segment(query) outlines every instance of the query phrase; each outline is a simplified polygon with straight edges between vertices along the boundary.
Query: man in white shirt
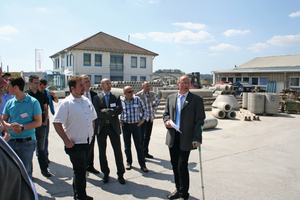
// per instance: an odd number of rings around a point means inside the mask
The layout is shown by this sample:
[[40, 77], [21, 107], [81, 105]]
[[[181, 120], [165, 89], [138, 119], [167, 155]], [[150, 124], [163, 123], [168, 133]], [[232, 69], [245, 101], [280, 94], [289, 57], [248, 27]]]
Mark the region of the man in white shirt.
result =
[[93, 105], [89, 99], [83, 96], [84, 92], [84, 82], [81, 76], [72, 76], [68, 81], [69, 89], [70, 87], [71, 94], [62, 101], [59, 105], [54, 117], [53, 124], [57, 132], [62, 139], [64, 143], [65, 147], [65, 152], [68, 154], [73, 165], [74, 175], [73, 183], [74, 195], [74, 199], [83, 200], [90, 200], [94, 198], [86, 195], [86, 171], [88, 159], [90, 155], [91, 151], [90, 144], [92, 140], [94, 133], [94, 121], [97, 117], [97, 115]]

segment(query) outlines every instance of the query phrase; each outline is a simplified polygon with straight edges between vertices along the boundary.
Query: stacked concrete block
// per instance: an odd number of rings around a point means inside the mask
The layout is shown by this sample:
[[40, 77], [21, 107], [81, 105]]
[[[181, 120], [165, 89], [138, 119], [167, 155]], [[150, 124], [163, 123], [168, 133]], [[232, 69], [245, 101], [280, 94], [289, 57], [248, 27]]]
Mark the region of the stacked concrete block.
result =
[[236, 99], [233, 95], [219, 95], [216, 99], [212, 105], [212, 112], [213, 116], [220, 119], [225, 118], [232, 119], [236, 117], [236, 112], [234, 111], [239, 109], [239, 104]]

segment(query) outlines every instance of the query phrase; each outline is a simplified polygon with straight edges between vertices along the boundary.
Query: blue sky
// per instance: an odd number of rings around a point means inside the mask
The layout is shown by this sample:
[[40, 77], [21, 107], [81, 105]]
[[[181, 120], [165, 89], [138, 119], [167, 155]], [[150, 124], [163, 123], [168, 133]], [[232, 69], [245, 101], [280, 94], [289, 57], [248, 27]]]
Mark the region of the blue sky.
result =
[[203, 74], [210, 74], [213, 70], [233, 69], [235, 65], [240, 65], [256, 57], [280, 55], [300, 54], [300, 0], [255, 0], [249, 1], [231, 0], [111, 0], [59, 1], [55, 0], [47, 1], [35, 1], [29, 0], [25, 1], [1, 0], [0, 5], [0, 60], [3, 64], [4, 72], [8, 64], [11, 72], [28, 71], [35, 71], [35, 49], [44, 49], [44, 69], [52, 69], [53, 65], [52, 61], [49, 57], [57, 52], [101, 31], [126, 41], [129, 34], [131, 43], [159, 54], [154, 60], [153, 69], [179, 69], [187, 73], [194, 72], [199, 72]]

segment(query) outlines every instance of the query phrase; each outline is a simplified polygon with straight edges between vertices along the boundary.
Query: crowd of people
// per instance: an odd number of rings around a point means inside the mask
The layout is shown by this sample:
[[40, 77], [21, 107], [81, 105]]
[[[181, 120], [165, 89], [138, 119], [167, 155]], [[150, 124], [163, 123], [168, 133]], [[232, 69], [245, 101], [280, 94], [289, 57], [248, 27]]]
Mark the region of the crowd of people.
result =
[[[29, 90], [24, 92], [25, 82], [22, 77], [10, 77], [7, 72], [0, 77], [0, 85], [2, 104], [0, 108], [2, 116], [0, 124], [1, 137], [0, 146], [5, 140], [7, 145], [20, 162], [19, 179], [23, 179], [25, 189], [29, 190], [28, 195], [32, 195], [30, 199], [38, 198], [32, 180], [32, 161], [35, 148], [42, 176], [49, 177], [53, 176], [48, 169], [50, 161], [48, 156], [49, 110], [54, 117], [53, 125], [57, 133], [63, 141], [66, 153], [69, 157], [73, 167], [73, 185], [74, 199], [87, 200], [94, 199], [86, 194], [86, 172], [100, 173], [94, 166], [94, 145], [96, 139], [99, 151], [100, 168], [103, 175], [103, 182], [108, 183], [110, 179], [110, 172], [106, 150], [108, 137], [113, 148], [119, 184], [125, 184], [124, 173], [132, 168], [131, 136], [132, 136], [137, 154], [137, 160], [143, 173], [149, 172], [144, 159], [155, 157], [149, 153], [149, 146], [155, 113], [160, 101], [157, 94], [151, 91], [151, 85], [146, 81], [142, 83], [142, 90], [134, 95], [132, 86], [125, 86], [123, 90], [124, 96], [120, 96], [111, 92], [111, 83], [109, 79], [105, 78], [101, 80], [102, 91], [98, 94], [90, 90], [91, 83], [88, 75], [71, 76], [68, 81], [70, 95], [60, 101], [55, 112], [53, 103], [59, 101], [54, 92], [47, 89], [47, 81], [35, 75], [29, 77]], [[173, 170], [176, 190], [168, 195], [167, 199], [188, 199], [189, 195], [188, 191], [189, 187], [188, 159], [191, 150], [200, 146], [202, 142], [202, 129], [205, 117], [204, 107], [202, 98], [189, 92], [190, 81], [188, 75], [179, 77], [179, 92], [168, 97], [163, 119], [167, 130], [166, 144], [169, 146], [170, 158]], [[120, 136], [123, 132], [123, 137], [126, 160], [124, 165]], [[18, 193], [12, 193], [14, 199], [21, 199], [15, 196], [24, 193], [20, 188]], [[10, 199], [7, 192], [4, 199]], [[0, 168], [1, 181], [3, 175]], [[2, 195], [0, 188], [0, 196]]]

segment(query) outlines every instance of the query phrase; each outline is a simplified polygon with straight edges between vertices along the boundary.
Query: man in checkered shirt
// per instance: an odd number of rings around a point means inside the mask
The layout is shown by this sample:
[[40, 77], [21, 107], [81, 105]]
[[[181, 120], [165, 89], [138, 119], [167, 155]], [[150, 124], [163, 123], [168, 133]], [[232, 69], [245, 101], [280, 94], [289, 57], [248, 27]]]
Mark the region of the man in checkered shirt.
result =
[[122, 126], [123, 136], [125, 147], [125, 152], [127, 160], [126, 170], [130, 170], [132, 166], [131, 140], [131, 134], [132, 134], [136, 149], [138, 158], [138, 161], [142, 171], [147, 172], [149, 171], [146, 167], [144, 154], [141, 143], [140, 127], [144, 122], [148, 115], [146, 106], [141, 99], [137, 96], [133, 96], [133, 91], [131, 86], [124, 86], [124, 93], [125, 97], [122, 97], [121, 100], [123, 110], [120, 117], [120, 125]]

